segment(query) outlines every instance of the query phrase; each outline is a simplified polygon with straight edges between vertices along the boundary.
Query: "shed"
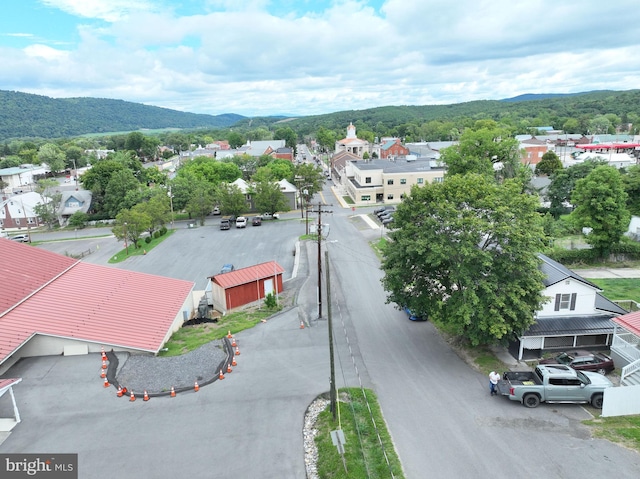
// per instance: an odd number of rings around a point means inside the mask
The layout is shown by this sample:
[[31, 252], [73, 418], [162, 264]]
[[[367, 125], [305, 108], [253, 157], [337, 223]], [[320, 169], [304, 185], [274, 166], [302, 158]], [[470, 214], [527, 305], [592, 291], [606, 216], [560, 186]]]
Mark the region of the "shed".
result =
[[283, 290], [283, 276], [284, 270], [276, 261], [271, 261], [244, 268], [241, 268], [231, 272], [219, 274], [209, 277], [214, 309], [225, 313], [230, 310], [264, 299], [269, 294], [275, 294], [276, 298]]

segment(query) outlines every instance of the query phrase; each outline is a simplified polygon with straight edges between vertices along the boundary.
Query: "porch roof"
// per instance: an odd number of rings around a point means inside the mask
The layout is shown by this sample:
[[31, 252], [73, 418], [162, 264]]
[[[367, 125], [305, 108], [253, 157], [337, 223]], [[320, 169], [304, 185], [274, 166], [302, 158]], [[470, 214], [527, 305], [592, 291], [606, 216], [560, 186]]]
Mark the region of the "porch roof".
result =
[[640, 337], [640, 310], [635, 312], [629, 313], [624, 315], [613, 318], [612, 321], [616, 323], [635, 335]]
[[590, 334], [606, 334], [613, 333], [614, 325], [610, 316], [602, 315], [593, 315], [589, 316], [573, 316], [541, 318], [537, 319], [535, 323], [522, 335], [525, 337], [570, 335], [575, 334], [585, 335]]

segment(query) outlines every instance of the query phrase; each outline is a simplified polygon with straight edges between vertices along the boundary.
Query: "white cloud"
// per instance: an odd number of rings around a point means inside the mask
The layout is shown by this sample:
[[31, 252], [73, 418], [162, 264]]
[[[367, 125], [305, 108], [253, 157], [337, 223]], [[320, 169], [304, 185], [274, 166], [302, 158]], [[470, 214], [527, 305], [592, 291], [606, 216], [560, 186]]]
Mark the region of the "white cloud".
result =
[[[122, 99], [189, 111], [215, 114], [229, 112], [252, 115], [284, 112], [305, 115], [386, 105], [452, 103], [481, 99], [499, 99], [526, 93], [561, 93], [601, 89], [626, 90], [640, 85], [637, 26], [640, 14], [635, 1], [619, 0], [604, 10], [596, 0], [582, 0], [513, 2], [506, 0], [444, 1], [386, 0], [379, 13], [364, 1], [334, 1], [322, 11], [303, 14], [276, 15], [269, 13], [277, 2], [220, 0], [176, 3], [169, 1], [133, 0], [41, 0], [44, 4], [84, 18], [77, 28], [80, 40], [65, 51], [35, 44], [23, 49], [2, 49], [3, 69], [0, 73], [0, 86], [54, 96], [96, 96]], [[602, 22], [609, 18], [625, 19], [611, 28]], [[200, 7], [196, 13], [182, 14], [187, 5]], [[294, 2], [297, 9], [306, 3]]]

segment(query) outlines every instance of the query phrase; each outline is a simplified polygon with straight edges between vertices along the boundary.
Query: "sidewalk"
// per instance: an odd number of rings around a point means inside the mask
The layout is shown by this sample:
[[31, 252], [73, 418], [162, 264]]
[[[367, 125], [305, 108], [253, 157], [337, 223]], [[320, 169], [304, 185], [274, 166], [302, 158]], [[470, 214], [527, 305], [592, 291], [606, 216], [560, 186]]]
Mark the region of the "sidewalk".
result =
[[572, 269], [573, 272], [587, 279], [591, 278], [594, 279], [611, 279], [634, 278], [640, 278], [640, 269], [628, 268], [591, 268], [589, 269]]

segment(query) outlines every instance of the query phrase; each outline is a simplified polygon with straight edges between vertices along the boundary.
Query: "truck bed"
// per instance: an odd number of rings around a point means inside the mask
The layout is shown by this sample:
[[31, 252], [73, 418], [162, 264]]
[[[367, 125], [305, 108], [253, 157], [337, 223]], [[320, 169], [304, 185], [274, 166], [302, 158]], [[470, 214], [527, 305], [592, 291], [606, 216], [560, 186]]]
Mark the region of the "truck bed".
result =
[[497, 388], [499, 395], [509, 395], [511, 386], [526, 385], [535, 385], [542, 384], [534, 372], [528, 371], [508, 371], [503, 374], [503, 378], [498, 383]]

